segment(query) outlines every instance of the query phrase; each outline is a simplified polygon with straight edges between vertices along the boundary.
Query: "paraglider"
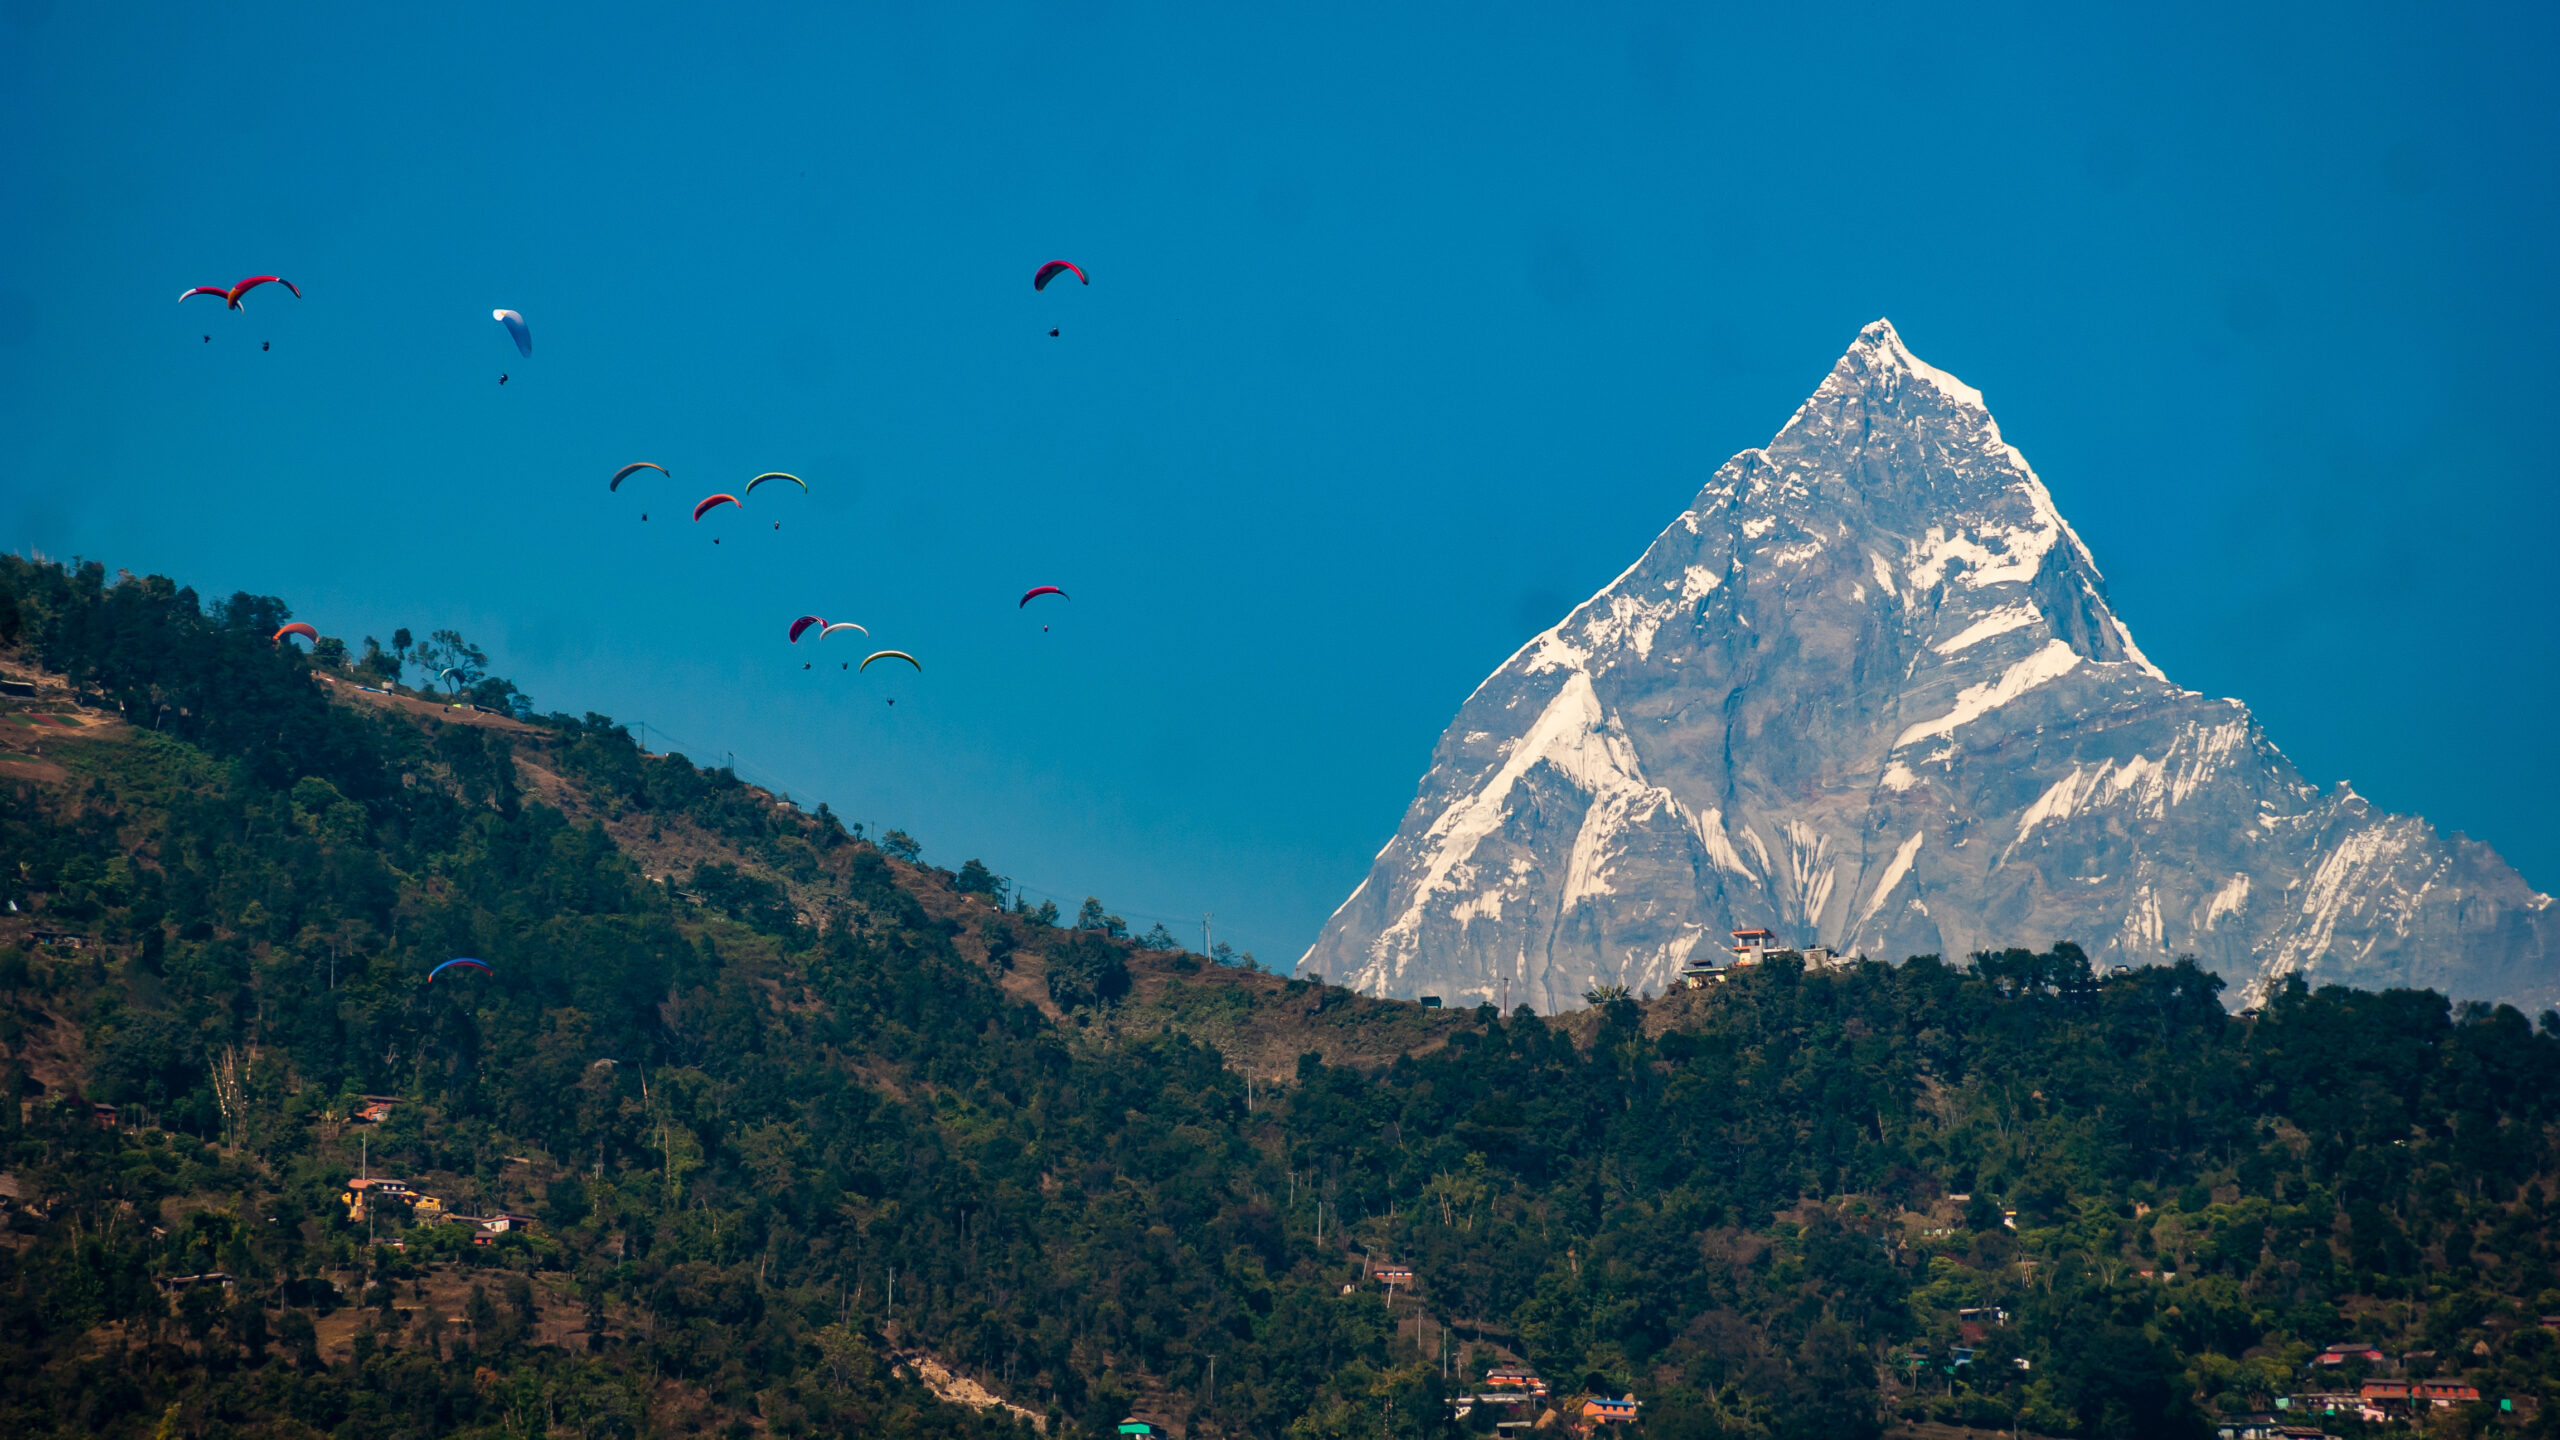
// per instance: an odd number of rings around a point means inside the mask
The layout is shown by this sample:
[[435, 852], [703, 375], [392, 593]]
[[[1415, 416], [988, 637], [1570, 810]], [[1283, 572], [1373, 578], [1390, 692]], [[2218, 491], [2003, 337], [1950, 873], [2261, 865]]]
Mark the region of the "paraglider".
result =
[[868, 638], [867, 628], [855, 622], [834, 622], [823, 625], [820, 635], [821, 640], [840, 631], [849, 630], [859, 631]]
[[739, 497], [724, 492], [712, 495], [699, 502], [693, 511], [693, 518], [697, 523], [709, 511], [724, 503], [735, 506], [743, 506]]
[[521, 356], [529, 358], [531, 351], [530, 331], [525, 318], [518, 312], [511, 309], [495, 309], [492, 317], [503, 324], [511, 336]]
[[439, 964], [430, 971], [428, 978], [430, 984], [445, 971], [459, 967], [466, 967], [477, 970], [485, 974], [494, 974], [492, 967], [484, 962], [474, 958], [458, 957]]
[[861, 669], [866, 670], [872, 662], [884, 659], [893, 659], [902, 660], [911, 665], [920, 673], [921, 665], [911, 654], [897, 650], [883, 650], [872, 653], [861, 662]]
[[631, 475], [643, 469], [654, 470], [671, 478], [671, 473], [664, 467], [653, 462], [635, 462], [626, 465], [617, 470], [609, 482], [609, 491], [617, 491], [620, 484]]
[[1041, 265], [1034, 276], [1035, 291], [1042, 291], [1058, 274], [1071, 272], [1083, 283], [1089, 285], [1089, 277], [1074, 263], [1063, 260], [1052, 260]]
[[502, 386], [507, 385], [509, 378], [508, 374], [503, 372], [499, 378], [498, 383]]
[[247, 277], [228, 289], [215, 286], [196, 286], [181, 294], [180, 303], [199, 295], [206, 295], [224, 298], [227, 309], [238, 310], [242, 308], [241, 299], [250, 290], [259, 285], [272, 282], [282, 284], [299, 299], [300, 293], [293, 283], [274, 274]]
[[261, 348], [262, 352], [271, 351], [271, 341], [262, 341]]
[[300, 635], [316, 643], [320, 636], [313, 626], [305, 622], [291, 622], [279, 628], [274, 634], [270, 643], [280, 644], [286, 635]]
[[1063, 599], [1071, 599], [1061, 588], [1054, 585], [1041, 585], [1026, 591], [1018, 602], [1018, 610], [1027, 606], [1029, 601], [1040, 596], [1054, 594]]
[[804, 631], [813, 626], [824, 627], [826, 623], [823, 618], [815, 615], [804, 615], [792, 621], [788, 633], [790, 642], [796, 644]]
[[805, 482], [795, 475], [782, 472], [767, 472], [758, 475], [749, 481], [742, 489], [741, 495], [751, 495], [757, 487], [770, 481], [789, 481], [801, 487], [805, 493], [809, 490]]
[[448, 667], [439, 672], [438, 678], [448, 683], [457, 694], [461, 683], [468, 678], [459, 668]]

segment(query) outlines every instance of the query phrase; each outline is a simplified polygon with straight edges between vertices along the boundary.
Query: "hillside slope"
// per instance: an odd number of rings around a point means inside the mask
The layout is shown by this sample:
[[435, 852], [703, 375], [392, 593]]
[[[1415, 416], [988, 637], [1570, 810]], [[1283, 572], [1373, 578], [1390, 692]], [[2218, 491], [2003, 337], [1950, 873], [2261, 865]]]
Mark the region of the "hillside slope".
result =
[[[2543, 1313], [2560, 1312], [2550, 1208], [2560, 1188], [2560, 1018], [2291, 984], [2239, 1019], [2192, 966], [2100, 976], [2073, 950], [1808, 974], [1783, 959], [1710, 992], [1601, 1004], [1566, 1023], [1368, 1000], [1022, 914], [986, 867], [930, 868], [681, 757], [647, 757], [607, 719], [503, 716], [366, 692], [267, 641], [284, 607], [246, 595], [209, 608], [172, 584], [0, 560], [0, 668], [36, 693], [0, 698], [0, 1043], [16, 1105], [0, 1106], [0, 1432], [15, 1434], [1027, 1434], [1028, 1421], [1095, 1440], [1133, 1408], [1182, 1435], [1456, 1440], [1449, 1392], [1498, 1359], [1531, 1361], [1566, 1392], [1632, 1389], [1665, 1436], [1857, 1436], [1900, 1422], [2014, 1424], [2053, 1435], [2204, 1435], [2208, 1416], [2313, 1387], [2315, 1347], [2356, 1334], [2405, 1365], [2530, 1400], [2560, 1381]], [[437, 1224], [390, 1201], [353, 1220], [341, 1196], [362, 1169], [509, 1228]], [[1390, 1258], [1417, 1272], [1391, 1295], [1363, 1279]]]

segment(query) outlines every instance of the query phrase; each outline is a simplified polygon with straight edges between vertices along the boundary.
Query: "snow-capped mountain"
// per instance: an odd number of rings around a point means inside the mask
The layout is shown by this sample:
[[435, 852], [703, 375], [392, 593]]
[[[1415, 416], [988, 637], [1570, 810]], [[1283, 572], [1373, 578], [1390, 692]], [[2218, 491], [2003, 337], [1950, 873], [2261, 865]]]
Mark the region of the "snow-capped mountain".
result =
[[2102, 965], [2193, 956], [2228, 979], [2239, 1004], [2287, 974], [2368, 987], [2417, 985], [2539, 1009], [2560, 1002], [2560, 915], [2489, 848], [2306, 782], [2239, 703], [2181, 689], [2145, 656], [2109, 605], [2096, 561], [1970, 386], [1914, 357], [1888, 322], [1870, 324], [1774, 440], [1729, 460], [1629, 569], [1513, 655], [1460, 707], [1399, 830], [1299, 964], [1334, 981], [1385, 993], [1570, 1007], [1596, 982], [1663, 989], [1693, 953], [1712, 953], [1735, 927], [1768, 926], [1782, 941], [1887, 959], [2076, 940]]

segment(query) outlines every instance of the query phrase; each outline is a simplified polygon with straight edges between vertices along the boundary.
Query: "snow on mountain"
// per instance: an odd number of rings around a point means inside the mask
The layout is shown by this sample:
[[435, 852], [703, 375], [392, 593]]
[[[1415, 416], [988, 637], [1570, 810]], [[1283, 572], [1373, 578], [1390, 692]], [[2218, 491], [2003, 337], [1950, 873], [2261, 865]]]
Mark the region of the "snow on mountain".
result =
[[1785, 940], [1889, 959], [2075, 940], [2103, 965], [2193, 956], [2228, 979], [2241, 1003], [2287, 973], [2366, 986], [2421, 985], [2538, 1008], [2560, 1002], [2560, 917], [2488, 848], [2306, 783], [2239, 704], [2180, 689], [2149, 661], [2108, 603], [2097, 562], [1972, 387], [1914, 357], [1890, 323], [1871, 324], [1771, 443], [1728, 460], [1627, 571], [1507, 659], [1467, 700], [1443, 736], [1399, 831], [1299, 965], [1360, 989], [1569, 1008], [1595, 983], [1665, 988], [1686, 959], [1739, 927], [1767, 925]]

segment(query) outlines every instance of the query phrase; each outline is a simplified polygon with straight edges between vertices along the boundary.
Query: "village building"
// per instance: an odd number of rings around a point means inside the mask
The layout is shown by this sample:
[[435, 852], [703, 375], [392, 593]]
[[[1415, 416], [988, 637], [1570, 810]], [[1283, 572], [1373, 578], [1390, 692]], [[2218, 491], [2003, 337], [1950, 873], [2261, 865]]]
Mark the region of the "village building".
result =
[[181, 1291], [201, 1285], [217, 1285], [226, 1290], [236, 1289], [236, 1278], [227, 1271], [210, 1271], [197, 1274], [157, 1278], [156, 1285], [167, 1291]]
[[2281, 1409], [2296, 1413], [2317, 1416], [2340, 1415], [2356, 1415], [2376, 1424], [2384, 1417], [2381, 1411], [2355, 1394], [2332, 1392], [2277, 1398], [2276, 1405]]
[[1820, 945], [1796, 947], [1781, 944], [1772, 930], [1756, 927], [1730, 931], [1729, 958], [1693, 956], [1680, 968], [1676, 982], [1687, 988], [1700, 988], [1723, 980], [1738, 969], [1760, 964], [1772, 955], [1787, 953], [1797, 955], [1809, 969], [1829, 969], [1841, 963], [1839, 955]]
[[369, 1204], [397, 1204], [417, 1214], [431, 1217], [442, 1214], [445, 1206], [439, 1197], [419, 1192], [406, 1182], [379, 1178], [353, 1177], [348, 1180], [340, 1200], [348, 1206], [348, 1218], [352, 1221], [365, 1220]]
[[2355, 1398], [2359, 1414], [2376, 1421], [2389, 1418], [2395, 1410], [2419, 1411], [2480, 1402], [2481, 1393], [2475, 1386], [2452, 1380], [2407, 1380], [2377, 1379], [2364, 1382]]
[[2324, 1366], [2336, 1366], [2352, 1360], [2361, 1360], [2371, 1364], [2385, 1364], [2386, 1356], [2379, 1348], [2362, 1342], [2343, 1342], [2326, 1347], [2315, 1362]]
[[1595, 1394], [1585, 1396], [1575, 1413], [1577, 1428], [1590, 1429], [1600, 1425], [1632, 1423], [1637, 1419], [1640, 1402], [1632, 1395], [1613, 1397]]
[[471, 1243], [476, 1246], [492, 1245], [498, 1236], [518, 1231], [531, 1232], [536, 1222], [530, 1217], [501, 1212], [485, 1216], [473, 1216], [458, 1214], [447, 1214], [442, 1217], [444, 1223], [476, 1226], [476, 1233], [471, 1236]]
[[2319, 1427], [2299, 1424], [2281, 1416], [2268, 1414], [2225, 1416], [2217, 1431], [2218, 1440], [2335, 1440]]
[[1544, 1396], [1549, 1392], [1546, 1382], [1533, 1371], [1524, 1366], [1500, 1365], [1488, 1371], [1482, 1382], [1482, 1389], [1494, 1392], [1506, 1392], [1517, 1395]]

